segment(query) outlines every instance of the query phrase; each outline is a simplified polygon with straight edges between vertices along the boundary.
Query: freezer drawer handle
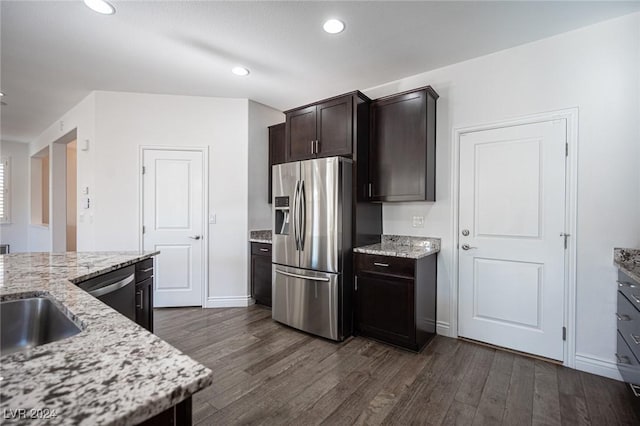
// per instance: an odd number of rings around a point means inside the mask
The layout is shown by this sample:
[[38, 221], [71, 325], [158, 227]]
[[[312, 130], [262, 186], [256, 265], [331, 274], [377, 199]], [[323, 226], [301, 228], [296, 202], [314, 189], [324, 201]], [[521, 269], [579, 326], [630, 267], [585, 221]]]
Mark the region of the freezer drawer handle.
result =
[[296, 274], [283, 271], [276, 269], [276, 273], [296, 278], [314, 281], [329, 282], [330, 280], [329, 278], [323, 277], [313, 277]]

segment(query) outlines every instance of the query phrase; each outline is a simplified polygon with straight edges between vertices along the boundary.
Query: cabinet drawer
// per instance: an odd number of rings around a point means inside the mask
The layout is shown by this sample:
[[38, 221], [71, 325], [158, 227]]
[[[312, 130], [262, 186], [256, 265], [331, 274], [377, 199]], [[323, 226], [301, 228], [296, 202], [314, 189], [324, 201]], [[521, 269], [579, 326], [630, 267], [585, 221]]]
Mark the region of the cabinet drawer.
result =
[[147, 259], [146, 261], [140, 262], [136, 264], [136, 273], [135, 271], [136, 279], [136, 283], [139, 283], [152, 277], [153, 277], [153, 259]]
[[633, 353], [620, 333], [619, 331], [617, 334], [617, 347], [615, 355], [617, 366], [624, 380], [629, 383], [640, 384], [640, 363]]
[[361, 272], [368, 272], [413, 278], [415, 275], [415, 259], [389, 256], [372, 255], [356, 253], [356, 271]]
[[149, 258], [142, 261], [136, 263], [135, 266], [136, 271], [151, 268], [153, 268], [154, 264], [153, 263], [153, 258]]
[[272, 253], [272, 246], [271, 244], [263, 243], [251, 243], [251, 254], [256, 255], [268, 256], [271, 257]]
[[629, 277], [621, 271], [619, 271], [618, 279], [617, 283], [619, 291], [623, 293], [636, 309], [640, 310], [640, 283], [637, 282]]
[[640, 312], [632, 304], [625, 295], [618, 291], [618, 304], [617, 308], [618, 330], [637, 359], [640, 359]]

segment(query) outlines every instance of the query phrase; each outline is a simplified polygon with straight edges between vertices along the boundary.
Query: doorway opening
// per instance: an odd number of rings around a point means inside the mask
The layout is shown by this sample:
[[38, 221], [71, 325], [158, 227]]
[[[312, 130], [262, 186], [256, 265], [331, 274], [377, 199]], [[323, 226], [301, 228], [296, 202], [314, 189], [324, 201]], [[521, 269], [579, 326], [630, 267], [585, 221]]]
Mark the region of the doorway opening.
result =
[[77, 177], [77, 129], [74, 129], [56, 141], [52, 144], [51, 185], [51, 207], [52, 249], [55, 252], [77, 251], [78, 186]]

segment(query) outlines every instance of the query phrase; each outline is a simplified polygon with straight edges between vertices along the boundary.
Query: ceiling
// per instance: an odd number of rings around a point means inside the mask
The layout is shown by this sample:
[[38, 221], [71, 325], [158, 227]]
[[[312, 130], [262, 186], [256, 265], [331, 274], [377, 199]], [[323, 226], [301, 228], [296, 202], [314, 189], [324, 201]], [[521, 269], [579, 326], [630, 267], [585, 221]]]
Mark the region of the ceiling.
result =
[[[29, 142], [93, 90], [124, 91], [220, 97], [248, 98], [282, 110], [352, 90], [363, 89], [549, 36], [639, 10], [640, 2], [452, 2], [314, 2], [112, 1], [117, 11], [115, 15], [104, 16], [91, 11], [80, 1], [0, 1], [0, 87], [7, 105], [1, 107], [1, 140]], [[322, 23], [331, 16], [346, 21], [346, 30], [337, 36], [322, 32]], [[242, 63], [252, 71], [248, 77], [236, 77], [229, 69]]]

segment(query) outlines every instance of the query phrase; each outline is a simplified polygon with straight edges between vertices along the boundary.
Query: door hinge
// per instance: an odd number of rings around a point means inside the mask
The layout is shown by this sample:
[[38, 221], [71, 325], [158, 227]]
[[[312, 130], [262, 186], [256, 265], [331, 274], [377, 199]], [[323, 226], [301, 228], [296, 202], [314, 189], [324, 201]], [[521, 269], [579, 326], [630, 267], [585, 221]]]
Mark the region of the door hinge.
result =
[[571, 235], [567, 233], [561, 233], [560, 236], [563, 237], [564, 237], [564, 249], [567, 249], [568, 247], [568, 237]]
[[142, 168], [142, 174], [144, 175], [146, 171], [146, 167], [144, 165]]
[[568, 157], [568, 153], [569, 149], [568, 143], [566, 143], [565, 146], [565, 156]]
[[566, 341], [566, 327], [563, 326], [562, 329], [562, 337], [563, 341]]
[[146, 228], [143, 224], [142, 229], [142, 233], [145, 234], [146, 232]]

